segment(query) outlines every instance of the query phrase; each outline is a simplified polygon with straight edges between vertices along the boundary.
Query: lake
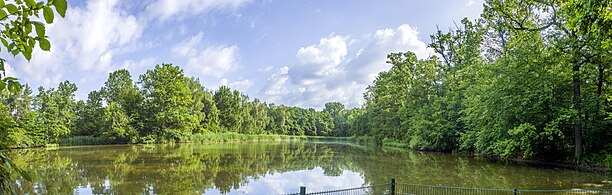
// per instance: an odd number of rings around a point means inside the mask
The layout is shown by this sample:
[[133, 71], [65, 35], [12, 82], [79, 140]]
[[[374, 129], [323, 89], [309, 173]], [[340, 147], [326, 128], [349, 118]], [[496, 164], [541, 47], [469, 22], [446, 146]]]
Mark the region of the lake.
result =
[[15, 150], [12, 155], [17, 164], [23, 167], [32, 174], [33, 182], [18, 180], [18, 193], [43, 194], [200, 194], [278, 194], [299, 192], [299, 186], [306, 186], [310, 192], [363, 186], [367, 185], [389, 183], [392, 177], [402, 183], [486, 188], [521, 189], [612, 189], [612, 178], [603, 174], [591, 173], [555, 168], [529, 166], [515, 163], [494, 161], [488, 159], [444, 153], [422, 152], [394, 149], [369, 147], [346, 143], [330, 142], [295, 141], [259, 142], [204, 144], [142, 145], [119, 145], [97, 146], [62, 147], [51, 149], [37, 149]]

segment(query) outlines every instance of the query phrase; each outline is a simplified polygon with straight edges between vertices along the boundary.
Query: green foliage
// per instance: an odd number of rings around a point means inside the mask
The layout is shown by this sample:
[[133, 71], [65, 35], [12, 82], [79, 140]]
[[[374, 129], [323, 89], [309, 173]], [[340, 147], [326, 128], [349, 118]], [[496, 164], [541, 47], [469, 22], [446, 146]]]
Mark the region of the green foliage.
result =
[[42, 131], [46, 134], [46, 143], [56, 143], [61, 137], [69, 135], [74, 127], [77, 117], [76, 112], [76, 104], [74, 100], [74, 95], [77, 89], [76, 85], [67, 81], [65, 81], [60, 83], [57, 89], [53, 88], [46, 90], [42, 87], [39, 88], [39, 94], [35, 97], [37, 111], [39, 114]]
[[[32, 58], [32, 53], [38, 41], [40, 48], [44, 51], [49, 51], [51, 47], [45, 32], [44, 23], [40, 21], [41, 9], [46, 23], [52, 23], [52, 19], [48, 20], [49, 15], [54, 16], [54, 10], [64, 18], [68, 3], [64, 0], [47, 1], [47, 3], [30, 0], [27, 1], [11, 1], [7, 2], [1, 1], [0, 6], [0, 19], [4, 28], [0, 29], [0, 41], [2, 45], [0, 48], [0, 53], [5, 51], [15, 56], [22, 54], [28, 61]], [[14, 165], [10, 157], [3, 152], [0, 152], [0, 170], [0, 189], [8, 191], [12, 190], [12, 182], [9, 178], [12, 173], [15, 172], [29, 180], [29, 176], [22, 170]], [[0, 58], [0, 92], [7, 90], [12, 93], [20, 92], [22, 87], [15, 77], [6, 77], [5, 63], [5, 59]], [[11, 137], [19, 140], [3, 140], [0, 144], [0, 148], [4, 149], [8, 148], [11, 142], [26, 142], [21, 137], [25, 134], [24, 129], [17, 127]], [[7, 133], [8, 129], [8, 121], [0, 121], [3, 125], [2, 134]], [[35, 33], [31, 33], [34, 28]]]
[[102, 92], [98, 91], [93, 91], [88, 94], [88, 98], [85, 102], [81, 101], [77, 102], [76, 111], [78, 116], [76, 122], [76, 127], [72, 134], [77, 136], [86, 135], [100, 135], [99, 129], [103, 128], [103, 121], [99, 120], [104, 116], [105, 109], [103, 107], [104, 103], [103, 96]]
[[138, 134], [136, 130], [131, 124], [131, 119], [123, 110], [117, 103], [111, 102], [107, 106], [103, 116], [102, 120], [104, 124], [102, 127], [102, 136], [119, 143], [133, 143], [137, 141], [136, 138]]
[[188, 141], [192, 143], [204, 143], [227, 142], [235, 142], [258, 141], [278, 141], [287, 140], [304, 139], [308, 137], [295, 136], [272, 134], [257, 134], [253, 135], [249, 134], [241, 134], [233, 132], [228, 132], [226, 133], [202, 133], [194, 134], [190, 137]]
[[612, 171], [612, 154], [608, 154], [604, 160], [604, 163], [607, 167], [609, 171]]
[[361, 136], [381, 144], [399, 145], [421, 150], [460, 150], [498, 156], [562, 160], [570, 159], [572, 152], [578, 163], [583, 151], [590, 151], [590, 155], [601, 155], [612, 150], [605, 147], [612, 138], [610, 88], [607, 84], [610, 78], [610, 25], [610, 1], [577, 0], [564, 2], [548, 1], [489, 0], [485, 2], [482, 18], [474, 22], [465, 19], [454, 29], [446, 33], [439, 31], [432, 35], [431, 47], [438, 55], [427, 59], [418, 59], [410, 52], [388, 54], [388, 63], [392, 65], [391, 69], [380, 73], [364, 94], [367, 103], [362, 107], [344, 111], [345, 115], [333, 115], [338, 132], [345, 128], [348, 135]]
[[188, 83], [189, 79], [183, 75], [183, 71], [177, 66], [169, 64], [156, 65], [154, 70], [149, 70], [144, 74], [140, 76], [140, 82], [142, 85], [142, 94], [144, 98], [144, 107], [142, 115], [145, 117], [143, 131], [140, 132], [140, 136], [155, 135], [158, 142], [175, 141], [179, 141], [185, 139], [198, 124], [197, 117], [190, 112], [190, 107], [193, 103], [192, 92], [189, 88]]
[[239, 129], [242, 129], [242, 116], [241, 114], [243, 105], [241, 99], [241, 93], [235, 90], [232, 92], [229, 87], [225, 86], [220, 86], [219, 89], [215, 92], [213, 97], [216, 107], [219, 111], [220, 126], [225, 129], [231, 132], [238, 132]]
[[70, 136], [72, 137], [63, 138], [57, 143], [61, 146], [68, 146], [87, 145], [96, 145], [111, 144], [116, 143], [116, 141], [103, 136]]

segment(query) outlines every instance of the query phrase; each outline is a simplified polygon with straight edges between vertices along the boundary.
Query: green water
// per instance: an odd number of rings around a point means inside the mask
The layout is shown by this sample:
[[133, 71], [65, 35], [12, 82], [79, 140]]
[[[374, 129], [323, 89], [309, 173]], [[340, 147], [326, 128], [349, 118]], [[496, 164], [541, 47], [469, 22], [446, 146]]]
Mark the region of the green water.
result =
[[536, 167], [449, 154], [374, 148], [341, 143], [307, 142], [294, 142], [197, 144], [154, 145], [125, 145], [70, 147], [62, 147], [55, 149], [39, 149], [17, 150], [13, 152], [14, 159], [21, 166], [26, 168], [33, 175], [33, 182], [19, 180], [18, 193], [43, 194], [200, 194], [275, 194], [299, 192], [299, 186], [306, 186], [309, 191], [330, 190], [376, 184], [388, 183], [392, 177], [402, 183], [485, 188], [526, 189], [590, 189], [597, 188], [612, 189], [612, 177], [601, 174], [588, 173], [563, 169]]

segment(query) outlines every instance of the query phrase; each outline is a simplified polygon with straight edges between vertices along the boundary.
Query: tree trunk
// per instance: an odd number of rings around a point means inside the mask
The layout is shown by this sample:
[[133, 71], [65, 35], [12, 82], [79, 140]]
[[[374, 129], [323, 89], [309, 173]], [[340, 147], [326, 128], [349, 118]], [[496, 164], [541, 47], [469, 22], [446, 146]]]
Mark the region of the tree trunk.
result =
[[583, 147], [581, 135], [581, 124], [579, 120], [580, 112], [580, 77], [579, 75], [580, 65], [575, 65], [573, 68], [574, 73], [573, 78], [573, 93], [574, 109], [577, 113], [578, 117], [577, 117], [575, 122], [574, 123], [574, 132], [575, 152], [575, 156], [578, 160], [580, 158], [583, 152]]
[[598, 76], [598, 80], [597, 93], [598, 97], [601, 97], [604, 77], [604, 72], [605, 68], [601, 65], [599, 65], [598, 68], [599, 73]]

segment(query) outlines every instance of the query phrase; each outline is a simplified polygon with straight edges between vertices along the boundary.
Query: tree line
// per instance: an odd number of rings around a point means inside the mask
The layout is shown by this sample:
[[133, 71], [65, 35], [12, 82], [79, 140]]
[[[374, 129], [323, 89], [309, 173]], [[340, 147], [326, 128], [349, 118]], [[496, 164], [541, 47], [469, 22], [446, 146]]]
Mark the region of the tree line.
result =
[[364, 94], [366, 102], [362, 107], [345, 111], [340, 120], [347, 121], [342, 134], [374, 137], [377, 143], [387, 139], [403, 142], [413, 149], [448, 151], [455, 150], [507, 157], [538, 158], [552, 160], [577, 160], [584, 159], [612, 163], [612, 112], [610, 80], [612, 20], [612, 1], [580, 0], [563, 1], [545, 0], [487, 0], [484, 4], [484, 11], [479, 19], [472, 21], [465, 19], [448, 31], [439, 30], [431, 36], [430, 46], [436, 54], [426, 59], [419, 59], [411, 52], [389, 53], [387, 63], [392, 65], [391, 69], [380, 73]]
[[137, 83], [133, 81], [128, 70], [118, 70], [110, 73], [103, 87], [89, 93], [86, 100], [75, 100], [76, 85], [68, 81], [62, 82], [55, 88], [38, 87], [38, 95], [33, 95], [33, 91], [27, 84], [17, 93], [3, 92], [0, 96], [0, 117], [12, 124], [6, 133], [12, 147], [27, 147], [58, 143], [60, 139], [75, 136], [85, 136], [102, 137], [114, 143], [157, 143], [181, 141], [189, 141], [190, 135], [204, 133], [219, 133], [232, 132], [244, 134], [270, 134], [326, 136], [334, 133], [334, 121], [328, 108], [322, 111], [280, 105], [268, 104], [257, 99], [252, 100], [245, 94], [222, 85], [215, 91], [203, 87], [197, 78], [190, 78], [185, 76], [182, 69], [177, 66], [169, 64], [161, 64], [139, 76]]

